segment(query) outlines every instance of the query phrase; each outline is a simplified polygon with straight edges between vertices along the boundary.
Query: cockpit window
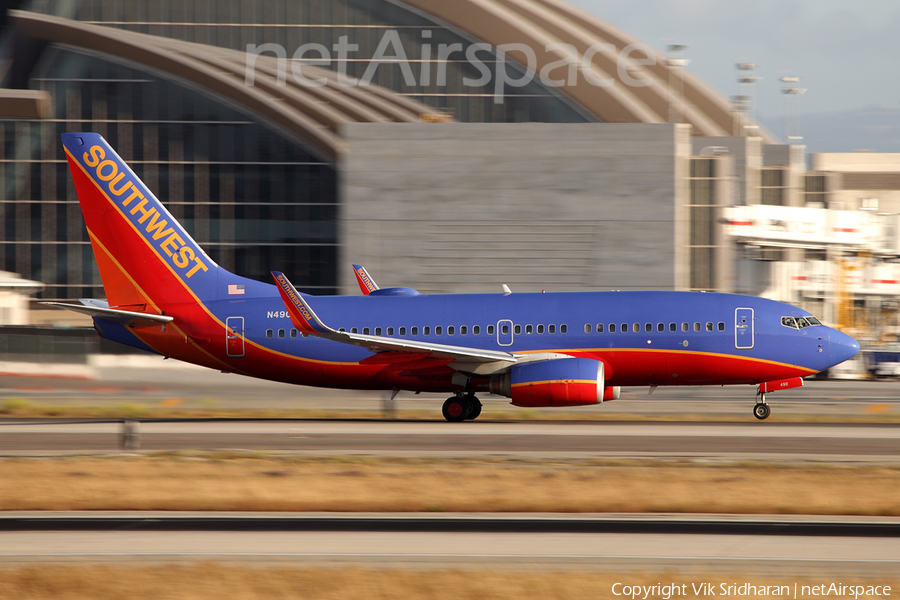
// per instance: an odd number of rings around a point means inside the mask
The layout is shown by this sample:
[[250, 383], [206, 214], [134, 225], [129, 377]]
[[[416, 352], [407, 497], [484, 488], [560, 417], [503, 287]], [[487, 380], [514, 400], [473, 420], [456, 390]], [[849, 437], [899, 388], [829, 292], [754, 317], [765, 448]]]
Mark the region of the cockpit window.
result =
[[807, 320], [808, 319], [802, 318], [797, 318], [797, 324], [800, 330], [801, 329], [810, 326], [810, 325]]
[[781, 325], [792, 328], [797, 328], [797, 323], [794, 317], [786, 316], [782, 316], [781, 319]]
[[812, 326], [818, 326], [822, 325], [820, 321], [815, 317], [811, 316], [807, 316], [808, 317], [805, 317], [806, 321]]

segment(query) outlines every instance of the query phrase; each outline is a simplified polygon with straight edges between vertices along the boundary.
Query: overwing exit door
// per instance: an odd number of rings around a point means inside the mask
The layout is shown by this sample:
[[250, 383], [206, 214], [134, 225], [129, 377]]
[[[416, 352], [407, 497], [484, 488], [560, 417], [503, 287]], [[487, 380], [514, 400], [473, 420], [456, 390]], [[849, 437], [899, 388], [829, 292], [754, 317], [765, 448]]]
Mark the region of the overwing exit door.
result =
[[228, 357], [244, 357], [244, 317], [228, 317], [226, 320], [226, 352]]

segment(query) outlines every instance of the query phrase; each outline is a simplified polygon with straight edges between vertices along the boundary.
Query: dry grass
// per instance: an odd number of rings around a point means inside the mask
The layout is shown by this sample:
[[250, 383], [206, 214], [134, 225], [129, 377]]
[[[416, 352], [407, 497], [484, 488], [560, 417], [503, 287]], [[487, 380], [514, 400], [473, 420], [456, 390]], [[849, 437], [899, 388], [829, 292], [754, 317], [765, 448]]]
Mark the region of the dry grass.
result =
[[[575, 572], [533, 572], [477, 570], [411, 570], [323, 569], [276, 567], [250, 567], [210, 563], [188, 566], [158, 565], [83, 565], [75, 566], [37, 565], [5, 570], [0, 575], [0, 599], [34, 599], [41, 598], [95, 600], [146, 599], [190, 600], [212, 598], [245, 599], [388, 600], [425, 598], [434, 600], [539, 598], [545, 600], [619, 598], [610, 592], [616, 581], [649, 586], [668, 583], [686, 584], [687, 596], [671, 596], [675, 598], [694, 598], [691, 582], [749, 582], [754, 585], [790, 585], [792, 590], [794, 582], [819, 585], [822, 581], [791, 577], [760, 577], [659, 573], [620, 574]], [[896, 590], [900, 579], [845, 577], [839, 580], [846, 585], [891, 585]], [[656, 593], [647, 597], [653, 599], [664, 597]]]
[[900, 467], [783, 466], [759, 464], [705, 466], [692, 463], [622, 463], [495, 460], [329, 459], [278, 457], [235, 458], [231, 455], [159, 456], [100, 458], [10, 459], [0, 461], [0, 510], [142, 510], [423, 512], [427, 511], [546, 512], [710, 512], [733, 513], [900, 515]]

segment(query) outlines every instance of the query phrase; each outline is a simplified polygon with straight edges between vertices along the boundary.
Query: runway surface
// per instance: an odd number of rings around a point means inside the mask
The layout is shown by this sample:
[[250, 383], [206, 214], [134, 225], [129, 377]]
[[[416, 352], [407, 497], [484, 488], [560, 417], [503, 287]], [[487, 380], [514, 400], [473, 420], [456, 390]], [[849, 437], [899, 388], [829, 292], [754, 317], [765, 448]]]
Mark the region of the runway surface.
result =
[[[150, 409], [157, 407], [192, 409], [329, 411], [352, 417], [361, 413], [381, 413], [388, 393], [380, 391], [327, 390], [272, 382], [211, 370], [157, 357], [129, 357], [95, 356], [96, 365], [53, 365], [29, 364], [29, 369], [12, 376], [15, 363], [0, 364], [0, 403], [7, 399], [24, 400], [40, 406], [72, 407], [85, 406], [106, 408], [126, 405]], [[583, 415], [588, 418], [598, 415], [691, 415], [751, 419], [756, 387], [745, 385], [721, 387], [661, 387], [648, 394], [649, 388], [623, 388], [621, 399], [596, 406], [525, 410], [511, 406], [507, 398], [483, 396], [487, 412], [502, 411], [514, 416], [518, 413], [538, 416]], [[900, 383], [893, 381], [807, 381], [804, 387], [768, 395], [774, 415], [824, 417], [900, 415]], [[446, 395], [401, 393], [396, 400], [397, 410], [424, 412], [440, 419], [440, 406]], [[64, 366], [64, 372], [78, 374], [80, 368], [89, 378], [80, 379], [55, 375]]]
[[[216, 421], [142, 422], [139, 448], [145, 451], [247, 449], [312, 454], [468, 456], [597, 457], [690, 457], [849, 461], [900, 461], [900, 425], [846, 424], [732, 423], [498, 422], [480, 421], [463, 423], [378, 421], [281, 420], [277, 421]], [[121, 448], [123, 426], [120, 422], [42, 423], [0, 423], [0, 454], [7, 455], [79, 452], [115, 452]]]
[[541, 568], [545, 569], [707, 571], [749, 573], [892, 575], [900, 571], [900, 519], [852, 519], [850, 524], [826, 518], [793, 518], [657, 516], [548, 516], [408, 515], [379, 516], [367, 515], [233, 515], [219, 516], [188, 514], [169, 516], [158, 513], [138, 515], [6, 515], [0, 522], [0, 563], [94, 561], [185, 561], [210, 560], [438, 568]]

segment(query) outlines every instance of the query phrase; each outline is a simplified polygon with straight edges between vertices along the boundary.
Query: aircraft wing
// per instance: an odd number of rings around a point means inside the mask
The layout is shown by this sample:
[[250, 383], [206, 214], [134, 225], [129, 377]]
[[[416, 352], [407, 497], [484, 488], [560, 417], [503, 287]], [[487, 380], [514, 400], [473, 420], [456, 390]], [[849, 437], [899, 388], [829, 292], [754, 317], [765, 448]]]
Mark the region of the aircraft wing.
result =
[[477, 364], [502, 362], [504, 367], [517, 362], [519, 357], [508, 352], [487, 350], [476, 348], [439, 344], [387, 337], [364, 335], [335, 330], [324, 324], [308, 304], [307, 299], [299, 294], [284, 274], [279, 272], [272, 272], [293, 324], [303, 333], [357, 346], [364, 347], [373, 352], [396, 352], [421, 354], [425, 351], [429, 357], [440, 358], [448, 358], [467, 364]]
[[94, 317], [100, 317], [113, 322], [137, 326], [147, 326], [157, 324], [166, 324], [174, 319], [170, 316], [150, 314], [109, 308], [106, 302], [88, 299], [82, 299], [80, 304], [72, 304], [57, 302], [40, 302], [40, 304], [54, 306]]

